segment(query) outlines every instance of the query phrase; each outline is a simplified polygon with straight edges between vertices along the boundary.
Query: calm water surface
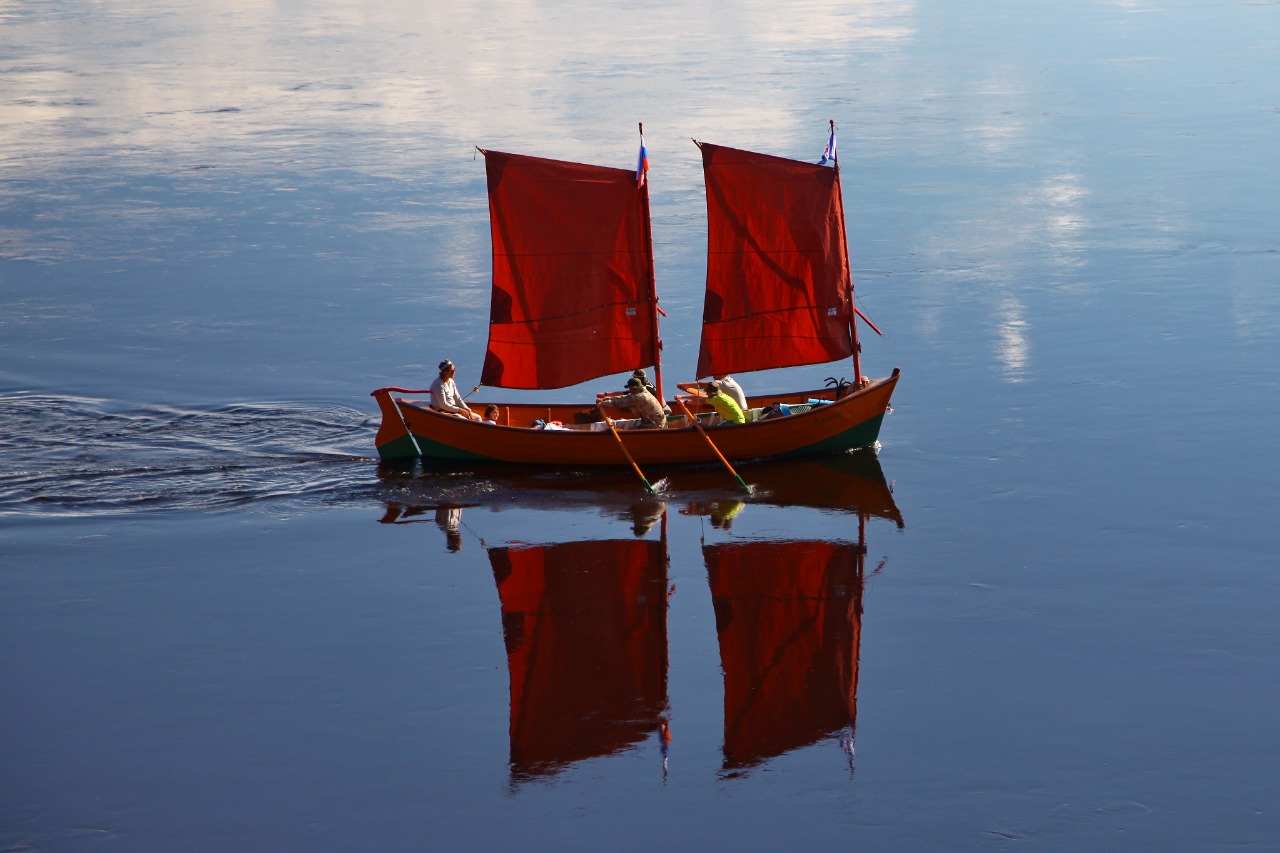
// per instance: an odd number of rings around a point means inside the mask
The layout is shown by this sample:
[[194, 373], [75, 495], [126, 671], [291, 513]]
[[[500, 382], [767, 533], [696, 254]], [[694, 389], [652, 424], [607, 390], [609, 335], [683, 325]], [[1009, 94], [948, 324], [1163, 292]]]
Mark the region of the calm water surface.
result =
[[[652, 849], [656, 845], [751, 850], [855, 845], [878, 850], [1274, 850], [1279, 836], [1276, 708], [1280, 705], [1275, 452], [1280, 344], [1280, 4], [1272, 2], [882, 3], [585, 4], [243, 3], [214, 7], [176, 2], [0, 4], [0, 751], [0, 850]], [[717, 469], [650, 472], [660, 491], [650, 499], [628, 473], [389, 469], [374, 460], [372, 388], [425, 383], [446, 355], [473, 384], [485, 349], [489, 264], [484, 175], [474, 145], [630, 168], [645, 122], [667, 372], [684, 379], [696, 359], [706, 238], [697, 139], [816, 161], [829, 117], [836, 119], [859, 305], [887, 334], [864, 338], [864, 372], [904, 371], [878, 454], [744, 467], [749, 496]], [[742, 377], [762, 393], [849, 373], [834, 366]], [[588, 399], [608, 381], [527, 399]]]

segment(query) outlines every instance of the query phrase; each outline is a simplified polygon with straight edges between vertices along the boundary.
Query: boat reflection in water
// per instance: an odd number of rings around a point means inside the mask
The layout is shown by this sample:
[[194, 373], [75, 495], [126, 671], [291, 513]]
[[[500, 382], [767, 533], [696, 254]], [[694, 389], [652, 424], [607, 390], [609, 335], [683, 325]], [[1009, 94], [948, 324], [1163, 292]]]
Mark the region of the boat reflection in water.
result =
[[637, 745], [657, 733], [662, 741], [666, 730], [668, 656], [667, 635], [668, 563], [664, 539], [619, 539], [489, 548], [488, 553], [499, 595], [510, 682], [510, 765], [513, 783], [548, 776], [577, 761], [619, 753]]
[[[874, 454], [852, 454], [818, 460], [800, 460], [766, 472], [752, 481], [754, 497], [785, 505], [842, 510], [857, 518], [856, 540], [725, 540], [702, 545], [712, 599], [724, 681], [723, 775], [731, 778], [782, 754], [837, 735], [852, 772], [864, 585], [866, 578], [866, 522], [874, 516], [892, 521], [900, 528], [905, 525]], [[745, 505], [739, 500], [723, 499], [691, 504], [681, 512], [708, 516], [714, 526], [728, 530]]]
[[[742, 510], [751, 503], [838, 511], [860, 520], [859, 541], [865, 537], [865, 522], [870, 518], [881, 518], [893, 521], [901, 529], [904, 523], [876, 455], [868, 450], [828, 457], [771, 462], [739, 467], [739, 472], [751, 486], [751, 495], [745, 498], [723, 491], [708, 498], [696, 498], [688, 502], [681, 514], [707, 516], [713, 526], [728, 529]], [[681, 485], [710, 489], [716, 476], [723, 480], [723, 472], [700, 472], [682, 477]]]
[[863, 544], [816, 541], [763, 541], [705, 545], [703, 550], [712, 596], [724, 678], [724, 771], [731, 775], [789, 751], [841, 732], [851, 760], [856, 707], [865, 551]]
[[[858, 453], [818, 460], [801, 460], [741, 467], [753, 494], [741, 501], [724, 484], [724, 471], [685, 471], [666, 479], [662, 497], [682, 504], [681, 516], [706, 516], [717, 531], [701, 547], [711, 593], [724, 682], [723, 777], [733, 777], [793, 750], [836, 736], [852, 764], [869, 519], [880, 518], [904, 525], [874, 453]], [[563, 505], [586, 504], [631, 524], [632, 537], [544, 544], [485, 545], [499, 596], [510, 686], [510, 769], [513, 785], [548, 778], [580, 761], [622, 753], [656, 738], [665, 771], [668, 740], [668, 602], [671, 594], [667, 505], [663, 500], [620, 497], [614, 489], [594, 489], [586, 479], [531, 483], [530, 505], [546, 500], [548, 488], [560, 496]], [[788, 538], [751, 539], [745, 530], [752, 503], [816, 508], [851, 524], [820, 539]], [[389, 502], [382, 522], [426, 521], [432, 512], [447, 536], [457, 530], [461, 507], [441, 502], [416, 506]], [[484, 494], [510, 496], [519, 492], [499, 487]]]
[[734, 502], [820, 509], [890, 519], [900, 527], [904, 525], [875, 453], [870, 449], [828, 456], [759, 462], [737, 466], [737, 471], [750, 487], [750, 495], [743, 496], [725, 468], [712, 464], [702, 468], [654, 468], [644, 471], [659, 492], [657, 499], [642, 500], [640, 486], [632, 470], [602, 469], [566, 470], [558, 473], [516, 465], [420, 468], [415, 465], [385, 463], [378, 468], [377, 496], [386, 507], [382, 523], [418, 522], [427, 512], [472, 507], [543, 509], [585, 509], [628, 520], [639, 511], [679, 499], [690, 506], [681, 513], [712, 515], [707, 509], [721, 503], [728, 509]]

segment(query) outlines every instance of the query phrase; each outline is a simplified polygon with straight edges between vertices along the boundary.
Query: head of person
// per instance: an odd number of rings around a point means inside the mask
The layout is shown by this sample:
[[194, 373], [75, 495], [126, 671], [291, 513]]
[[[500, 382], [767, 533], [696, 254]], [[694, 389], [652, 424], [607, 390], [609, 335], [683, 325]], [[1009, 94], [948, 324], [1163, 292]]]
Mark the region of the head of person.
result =
[[496, 420], [499, 414], [499, 408], [495, 405], [491, 404], [486, 407], [484, 415], [485, 418], [491, 420]]
[[633, 376], [627, 381], [626, 385], [627, 389], [632, 392], [644, 389], [644, 384], [642, 380], [634, 376]]
[[704, 387], [708, 395], [719, 393], [723, 389], [717, 380], [713, 380], [706, 383]]
[[440, 376], [447, 378], [451, 377], [455, 371], [455, 366], [451, 360], [446, 359], [438, 364]]

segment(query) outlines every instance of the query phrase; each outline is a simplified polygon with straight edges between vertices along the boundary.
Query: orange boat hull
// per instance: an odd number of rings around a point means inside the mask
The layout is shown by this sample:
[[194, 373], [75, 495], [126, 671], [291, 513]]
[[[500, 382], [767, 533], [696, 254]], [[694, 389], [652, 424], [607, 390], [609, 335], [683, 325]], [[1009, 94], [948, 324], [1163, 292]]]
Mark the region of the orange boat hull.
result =
[[[499, 426], [487, 425], [431, 411], [425, 402], [392, 397], [392, 388], [373, 391], [383, 415], [376, 441], [381, 459], [388, 460], [421, 456], [430, 460], [487, 461], [568, 466], [608, 466], [629, 464], [617, 438], [609, 431], [531, 429], [528, 425], [539, 419], [570, 424], [584, 407], [528, 404], [500, 405]], [[734, 461], [836, 452], [875, 444], [900, 372], [896, 368], [890, 377], [875, 380], [837, 400], [797, 414], [740, 425], [729, 425], [707, 428], [706, 433], [725, 457]], [[716, 457], [705, 436], [690, 425], [678, 428], [621, 430], [619, 434], [629, 454], [640, 464], [678, 464], [716, 462]], [[832, 389], [753, 399], [753, 406], [777, 402], [802, 402], [810, 398], [833, 399]], [[472, 408], [483, 410], [485, 403], [475, 403]]]

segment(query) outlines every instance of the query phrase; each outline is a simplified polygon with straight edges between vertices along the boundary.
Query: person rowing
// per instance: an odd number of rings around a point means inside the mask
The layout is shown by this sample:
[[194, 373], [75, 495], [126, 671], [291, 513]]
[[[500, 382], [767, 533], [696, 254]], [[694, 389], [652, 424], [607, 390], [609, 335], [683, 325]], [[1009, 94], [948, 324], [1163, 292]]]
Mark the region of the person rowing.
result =
[[707, 395], [706, 402], [712, 406], [725, 424], [742, 424], [746, 422], [744, 411], [728, 392], [723, 382], [719, 380], [713, 380], [706, 383], [704, 387]]
[[621, 408], [629, 409], [638, 416], [634, 426], [649, 428], [666, 428], [666, 415], [661, 404], [654, 395], [649, 392], [640, 378], [633, 376], [626, 382], [627, 393], [619, 396], [604, 396], [598, 399], [597, 404], [602, 407]]
[[691, 398], [680, 398], [687, 402], [705, 403], [712, 406], [719, 418], [721, 424], [744, 424], [747, 420], [744, 412], [718, 379], [703, 383], [682, 383], [677, 386], [693, 395]]
[[[735, 401], [744, 412], [749, 408], [747, 402], [743, 388], [730, 374], [718, 374], [713, 376], [713, 380], [719, 384], [722, 391]], [[703, 396], [705, 392], [705, 383], [698, 382], [678, 383], [677, 387], [686, 392], [699, 396]]]

